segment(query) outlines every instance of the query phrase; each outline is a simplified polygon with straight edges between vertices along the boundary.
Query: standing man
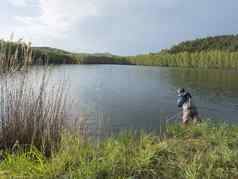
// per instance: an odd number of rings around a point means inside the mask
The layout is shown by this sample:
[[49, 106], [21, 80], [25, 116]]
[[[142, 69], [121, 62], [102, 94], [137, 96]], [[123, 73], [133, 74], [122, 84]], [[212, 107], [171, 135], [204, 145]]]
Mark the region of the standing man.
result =
[[187, 124], [191, 118], [191, 121], [192, 119], [194, 123], [199, 122], [201, 122], [200, 121], [197, 110], [195, 106], [192, 102], [192, 97], [190, 93], [185, 91], [185, 89], [183, 88], [179, 88], [177, 91], [178, 97], [177, 104], [179, 108], [182, 108], [182, 122], [183, 124]]

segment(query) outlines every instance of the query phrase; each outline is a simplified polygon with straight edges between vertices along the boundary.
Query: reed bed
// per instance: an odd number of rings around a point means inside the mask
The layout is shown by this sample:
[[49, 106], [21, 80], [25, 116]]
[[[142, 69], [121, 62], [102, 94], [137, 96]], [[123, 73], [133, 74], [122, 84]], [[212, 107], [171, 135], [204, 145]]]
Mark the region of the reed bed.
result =
[[13, 41], [13, 37], [11, 37], [9, 41], [1, 40], [0, 41], [0, 73], [12, 72], [21, 70], [23, 68], [28, 69], [26, 68], [32, 64], [32, 52], [31, 43], [26, 43], [21, 39], [15, 42]]
[[57, 143], [60, 139], [60, 133], [63, 128], [66, 116], [66, 104], [67, 96], [64, 92], [65, 88], [63, 82], [51, 89], [47, 85], [47, 76], [45, 71], [37, 80], [37, 85], [24, 71], [13, 75], [12, 74], [4, 76], [1, 80], [0, 92], [1, 100], [1, 105], [0, 112], [1, 116], [0, 120], [1, 124], [0, 129], [0, 148], [5, 149], [11, 148], [16, 144], [23, 146], [29, 146], [33, 145], [48, 155], [56, 146]]
[[21, 41], [15, 42], [7, 41], [1, 42], [0, 55], [0, 136], [0, 149], [9, 150], [15, 150], [16, 146], [23, 148], [28, 148], [35, 147], [47, 156], [49, 156], [53, 150], [56, 150], [58, 142], [59, 143], [62, 131], [67, 122], [66, 111], [66, 105], [68, 97], [66, 89], [67, 87], [65, 80], [58, 81], [54, 84], [50, 84], [50, 68], [45, 66], [40, 66], [41, 70], [37, 70], [35, 66], [32, 70], [32, 51], [30, 43], [27, 44]]

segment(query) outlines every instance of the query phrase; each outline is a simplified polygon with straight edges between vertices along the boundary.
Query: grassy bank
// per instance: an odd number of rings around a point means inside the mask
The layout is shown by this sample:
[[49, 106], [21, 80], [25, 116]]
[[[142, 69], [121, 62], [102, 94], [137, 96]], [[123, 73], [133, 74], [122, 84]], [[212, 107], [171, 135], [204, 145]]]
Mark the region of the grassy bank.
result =
[[[238, 126], [231, 126], [224, 124], [213, 124], [205, 122], [194, 126], [181, 126], [178, 124], [169, 124], [166, 136], [162, 138], [153, 134], [126, 132], [120, 135], [106, 139], [99, 144], [95, 143], [91, 140], [67, 133], [63, 134], [59, 150], [53, 154], [51, 158], [45, 158], [43, 154], [34, 148], [30, 150], [24, 151], [19, 150], [19, 152], [12, 154], [10, 152], [4, 155], [5, 160], [0, 163], [1, 177], [18, 176], [22, 176], [34, 178], [38, 177], [47, 178], [77, 178], [120, 179], [139, 179], [164, 178], [168, 179], [181, 178], [193, 179], [208, 178], [225, 178], [229, 179], [238, 177]], [[17, 146], [13, 147], [16, 151]]]

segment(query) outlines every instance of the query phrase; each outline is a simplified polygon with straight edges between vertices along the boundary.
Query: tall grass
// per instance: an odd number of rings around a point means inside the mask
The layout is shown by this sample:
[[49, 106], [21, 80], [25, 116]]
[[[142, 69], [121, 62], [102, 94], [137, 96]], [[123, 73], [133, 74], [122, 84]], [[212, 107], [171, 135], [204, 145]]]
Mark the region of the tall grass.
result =
[[25, 43], [24, 41], [20, 40], [16, 41], [18, 42], [13, 42], [13, 37], [11, 37], [9, 41], [1, 40], [0, 41], [0, 73], [11, 72], [13, 72], [17, 70], [21, 70], [24, 66], [25, 69], [30, 65], [32, 64], [32, 52], [31, 43]]
[[176, 124], [169, 124], [166, 138], [162, 138], [154, 134], [126, 132], [116, 136], [108, 138], [101, 142], [100, 145], [94, 145], [93, 142], [69, 133], [62, 133], [61, 143], [59, 150], [52, 155], [51, 159], [46, 159], [43, 154], [35, 150], [28, 152], [23, 152], [13, 155], [8, 153], [5, 159], [0, 165], [0, 169], [5, 176], [23, 176], [31, 178], [35, 178], [39, 177], [43, 178], [76, 179], [84, 179], [88, 178], [93, 179], [155, 179], [159, 178], [166, 179], [172, 179], [176, 178], [180, 179], [217, 179], [215, 178], [229, 179], [238, 177], [238, 154], [237, 150], [238, 144], [238, 127], [224, 124], [213, 124], [206, 122], [200, 124], [186, 127]]
[[46, 155], [50, 155], [52, 151], [56, 149], [61, 137], [61, 133], [67, 121], [66, 114], [66, 103], [68, 98], [67, 94], [65, 81], [58, 82], [53, 85], [49, 85], [50, 75], [49, 67], [42, 67], [43, 71], [38, 71], [35, 69], [31, 70], [31, 64], [32, 50], [30, 46], [20, 41], [16, 43], [10, 42], [5, 43], [5, 46], [1, 46], [0, 57], [1, 66], [0, 77], [0, 149], [10, 150], [16, 146], [20, 146], [24, 148], [28, 148], [35, 147]]
[[60, 138], [60, 134], [63, 127], [66, 116], [66, 103], [67, 97], [63, 83], [51, 89], [47, 85], [47, 72], [42, 72], [44, 73], [41, 77], [37, 79], [37, 85], [24, 71], [19, 73], [4, 76], [1, 80], [0, 92], [1, 98], [1, 105], [0, 112], [1, 116], [0, 120], [1, 124], [0, 129], [0, 148], [11, 148], [16, 142], [21, 145], [33, 145], [45, 152], [48, 155]]

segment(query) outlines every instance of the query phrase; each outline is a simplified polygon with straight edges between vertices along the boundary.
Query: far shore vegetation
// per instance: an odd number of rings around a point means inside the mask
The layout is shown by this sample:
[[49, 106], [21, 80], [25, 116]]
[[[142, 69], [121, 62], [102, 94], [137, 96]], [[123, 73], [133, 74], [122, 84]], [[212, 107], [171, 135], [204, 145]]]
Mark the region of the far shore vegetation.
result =
[[189, 41], [183, 42], [168, 49], [164, 49], [157, 53], [151, 53], [142, 55], [130, 56], [118, 56], [105, 53], [99, 54], [72, 53], [62, 50], [46, 47], [37, 47], [33, 48], [34, 59], [43, 58], [47, 55], [49, 64], [114, 64], [137, 65], [159, 66], [176, 67], [206, 68], [238, 68], [238, 35], [227, 35], [225, 36], [211, 37]]
[[[38, 64], [40, 63], [45, 64], [104, 64], [137, 65], [159, 66], [174, 67], [204, 68], [222, 68], [229, 69], [227, 68], [238, 69], [238, 35], [227, 35], [225, 36], [221, 36], [211, 37], [189, 41], [183, 42], [176, 45], [169, 49], [164, 49], [157, 53], [152, 53], [133, 56], [121, 56], [113, 55], [109, 53], [98, 53], [93, 54], [83, 53], [73, 53], [63, 50], [47, 47], [32, 47], [32, 64]], [[10, 45], [12, 49], [7, 52], [10, 54], [18, 47], [15, 44], [15, 48], [13, 42], [8, 42], [1, 40], [1, 48], [9, 48]]]
[[[238, 128], [237, 124], [216, 123], [208, 120], [198, 124], [191, 124], [184, 126], [177, 123], [167, 123], [163, 120], [163, 133], [148, 133], [141, 131], [123, 131], [119, 134], [111, 134], [104, 137], [99, 141], [88, 133], [88, 125], [78, 119], [74, 120], [70, 119], [68, 103], [67, 86], [64, 81], [58, 81], [56, 85], [48, 86], [49, 74], [48, 63], [54, 63], [51, 55], [44, 53], [42, 58], [37, 57], [35, 50], [31, 48], [31, 44], [27, 44], [21, 41], [15, 43], [2, 41], [0, 48], [0, 167], [0, 179], [16, 178], [73, 179], [151, 179], [155, 178], [170, 179], [213, 179], [220, 178], [225, 179], [238, 178]], [[31, 68], [33, 64], [45, 65], [45, 71], [39, 76], [38, 81], [31, 81], [28, 77], [33, 74]], [[74, 54], [61, 51], [60, 53], [55, 48], [56, 54], [66, 54], [70, 56]], [[110, 58], [122, 58], [106, 55]], [[194, 54], [203, 52], [190, 52]], [[66, 59], [62, 58], [64, 64]], [[49, 49], [50, 54], [53, 49]], [[70, 125], [69, 120], [74, 126]]]

